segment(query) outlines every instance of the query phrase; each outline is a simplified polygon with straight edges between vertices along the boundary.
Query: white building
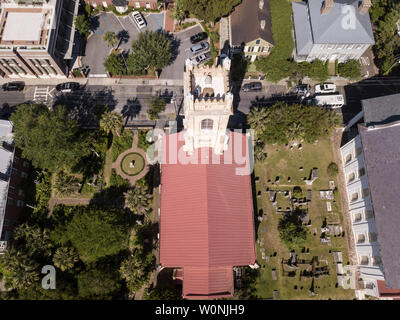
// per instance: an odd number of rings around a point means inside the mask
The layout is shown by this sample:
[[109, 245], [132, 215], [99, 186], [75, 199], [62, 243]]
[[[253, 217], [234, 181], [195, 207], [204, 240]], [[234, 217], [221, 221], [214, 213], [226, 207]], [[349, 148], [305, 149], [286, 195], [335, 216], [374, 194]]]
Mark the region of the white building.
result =
[[398, 213], [399, 196], [398, 191], [398, 184], [400, 180], [400, 122], [396, 121], [400, 115], [400, 94], [363, 101], [363, 116], [365, 124], [358, 124], [358, 135], [343, 146], [341, 148], [342, 161], [351, 221], [358, 262], [360, 289], [357, 293], [359, 298], [363, 298], [367, 295], [385, 299], [390, 299], [396, 296], [400, 296], [400, 286], [400, 266], [397, 261], [400, 253], [400, 238], [398, 228], [400, 224], [400, 217]]
[[308, 0], [308, 2], [292, 2], [295, 49], [294, 57], [297, 62], [305, 61], [310, 62], [316, 59], [324, 61], [328, 60], [335, 61], [336, 59], [341, 63], [351, 59], [359, 59], [368, 48], [375, 43], [370, 18], [368, 11], [371, 5], [371, 0], [365, 0], [361, 1], [355, 0], [340, 1], [328, 0]]

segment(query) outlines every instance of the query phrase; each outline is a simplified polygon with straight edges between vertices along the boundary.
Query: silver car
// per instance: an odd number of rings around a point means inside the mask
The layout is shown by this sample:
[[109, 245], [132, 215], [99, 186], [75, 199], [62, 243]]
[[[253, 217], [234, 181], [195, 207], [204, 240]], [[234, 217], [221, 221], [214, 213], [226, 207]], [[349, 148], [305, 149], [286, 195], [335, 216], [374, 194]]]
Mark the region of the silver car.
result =
[[198, 65], [203, 63], [207, 61], [211, 58], [211, 53], [209, 52], [205, 52], [207, 53], [203, 53], [192, 58], [191, 59], [194, 65]]
[[201, 52], [209, 49], [209, 43], [207, 42], [202, 42], [200, 43], [195, 45], [190, 48], [191, 52], [194, 54], [199, 53]]

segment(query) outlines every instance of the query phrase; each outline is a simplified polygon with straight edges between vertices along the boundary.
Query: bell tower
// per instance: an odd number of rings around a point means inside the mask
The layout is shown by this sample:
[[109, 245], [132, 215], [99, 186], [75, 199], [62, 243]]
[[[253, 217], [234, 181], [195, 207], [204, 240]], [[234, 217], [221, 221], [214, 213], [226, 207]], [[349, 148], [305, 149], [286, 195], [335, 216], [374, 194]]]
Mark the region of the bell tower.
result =
[[214, 66], [195, 66], [188, 58], [185, 63], [184, 82], [184, 114], [185, 118], [183, 122], [185, 130], [185, 141], [184, 150], [191, 155], [196, 148], [208, 147], [212, 148], [215, 154], [220, 155], [227, 149], [229, 136], [227, 133], [227, 127], [229, 118], [233, 113], [233, 96], [230, 91], [229, 76], [231, 61], [229, 58], [225, 58], [222, 65]]

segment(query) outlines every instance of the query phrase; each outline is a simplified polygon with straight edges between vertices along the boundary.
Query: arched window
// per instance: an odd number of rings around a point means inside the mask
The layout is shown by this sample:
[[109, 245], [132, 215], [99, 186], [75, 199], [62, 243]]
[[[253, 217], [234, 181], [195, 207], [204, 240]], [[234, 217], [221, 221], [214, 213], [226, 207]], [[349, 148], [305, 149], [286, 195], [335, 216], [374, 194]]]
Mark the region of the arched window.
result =
[[201, 121], [201, 129], [204, 130], [212, 130], [213, 128], [213, 120], [211, 119], [205, 119]]

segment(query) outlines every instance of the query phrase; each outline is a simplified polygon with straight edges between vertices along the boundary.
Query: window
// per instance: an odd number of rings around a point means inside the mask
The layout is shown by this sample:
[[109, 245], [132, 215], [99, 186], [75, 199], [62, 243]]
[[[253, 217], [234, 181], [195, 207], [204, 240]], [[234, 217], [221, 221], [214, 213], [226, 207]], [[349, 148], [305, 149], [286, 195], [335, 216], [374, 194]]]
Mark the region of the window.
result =
[[17, 202], [17, 206], [19, 207], [23, 207], [24, 203], [22, 200], [18, 200]]
[[377, 234], [373, 232], [372, 232], [368, 234], [369, 242], [376, 242], [377, 240]]
[[354, 202], [358, 200], [358, 193], [356, 192], [352, 194], [350, 198], [350, 202]]
[[21, 177], [23, 178], [27, 178], [28, 176], [29, 175], [25, 172], [21, 172]]
[[362, 198], [367, 198], [365, 197], [369, 196], [369, 190], [370, 189], [366, 188], [362, 190]]
[[248, 52], [249, 51], [249, 47], [247, 46], [245, 46], [243, 50], [244, 52]]
[[17, 163], [19, 162], [20, 158], [16, 156], [14, 156], [14, 163], [18, 164]]
[[15, 193], [15, 187], [11, 186], [9, 186], [9, 192], [11, 193]]
[[135, 3], [136, 8], [140, 8], [140, 3], [138, 2]]
[[256, 40], [256, 43], [257, 45], [260, 44], [260, 40]]
[[353, 216], [353, 222], [356, 223], [361, 221], [362, 219], [362, 215], [359, 211], [357, 214], [356, 212]]
[[349, 174], [348, 177], [347, 181], [348, 183], [352, 182], [355, 178], [355, 173], [353, 172]]
[[151, 7], [150, 3], [146, 3], [146, 8], [150, 9]]
[[374, 218], [374, 214], [373, 210], [366, 210], [365, 213], [365, 218], [368, 219]]
[[366, 242], [365, 241], [365, 235], [363, 234], [358, 234], [357, 237], [357, 242], [358, 244]]
[[264, 52], [269, 52], [269, 48], [270, 49], [268, 46], [264, 47], [263, 53]]
[[360, 147], [356, 149], [355, 153], [355, 157], [358, 157], [362, 152], [362, 148]]
[[360, 168], [358, 171], [358, 176], [361, 177], [364, 175], [365, 175], [365, 168]]
[[211, 119], [205, 119], [201, 121], [201, 129], [204, 130], [212, 130], [213, 128], [213, 120]]
[[372, 259], [373, 264], [374, 266], [378, 266], [382, 264], [382, 261], [380, 257], [378, 256], [374, 256]]
[[369, 261], [369, 260], [368, 256], [360, 256], [360, 264], [363, 265], [368, 265]]
[[12, 205], [13, 205], [14, 201], [14, 199], [10, 197], [8, 197], [7, 202], [7, 204]]
[[345, 164], [349, 163], [352, 159], [352, 154], [350, 153], [346, 155], [345, 160]]
[[18, 196], [24, 197], [25, 195], [24, 190], [23, 189], [19, 189], [18, 192]]

